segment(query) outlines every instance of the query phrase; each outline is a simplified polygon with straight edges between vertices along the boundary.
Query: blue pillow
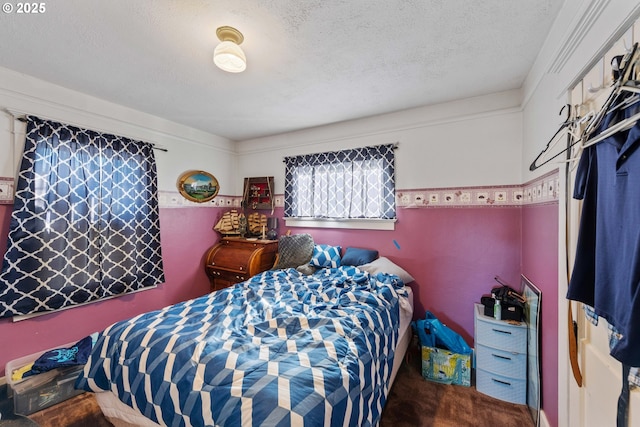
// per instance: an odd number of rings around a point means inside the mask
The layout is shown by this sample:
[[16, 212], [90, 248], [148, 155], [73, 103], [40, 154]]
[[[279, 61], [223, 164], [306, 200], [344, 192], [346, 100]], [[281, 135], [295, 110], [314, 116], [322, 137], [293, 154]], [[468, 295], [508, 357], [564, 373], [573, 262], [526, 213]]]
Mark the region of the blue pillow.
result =
[[349, 247], [346, 250], [344, 255], [341, 260], [342, 265], [358, 266], [362, 265], [367, 264], [377, 259], [379, 254], [377, 250], [373, 250], [361, 248]]
[[341, 264], [341, 247], [337, 246], [325, 245], [320, 244], [314, 246], [313, 255], [311, 260], [308, 264], [321, 268], [338, 268]]

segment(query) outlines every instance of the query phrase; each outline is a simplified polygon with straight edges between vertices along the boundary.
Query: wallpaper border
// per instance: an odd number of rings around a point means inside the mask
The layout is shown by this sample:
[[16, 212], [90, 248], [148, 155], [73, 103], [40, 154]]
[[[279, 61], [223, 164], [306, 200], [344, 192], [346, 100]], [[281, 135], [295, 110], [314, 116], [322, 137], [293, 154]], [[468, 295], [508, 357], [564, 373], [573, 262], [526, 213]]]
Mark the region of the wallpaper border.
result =
[[[396, 206], [401, 209], [424, 208], [496, 207], [515, 207], [529, 205], [549, 204], [558, 202], [559, 172], [555, 170], [534, 179], [522, 185], [509, 185], [462, 187], [434, 188], [396, 190]], [[221, 195], [206, 203], [198, 203], [187, 200], [177, 191], [158, 191], [159, 208], [212, 208], [241, 208], [242, 197]], [[13, 204], [14, 179], [10, 177], [0, 177], [0, 204]], [[274, 203], [276, 208], [284, 208], [284, 195], [274, 195]]]
[[14, 178], [10, 177], [0, 177], [0, 204], [13, 204], [14, 188]]
[[[423, 208], [495, 207], [515, 207], [529, 205], [551, 204], [558, 202], [559, 174], [557, 170], [536, 178], [522, 185], [511, 185], [489, 186], [434, 188], [396, 190], [396, 201], [397, 207], [402, 209]], [[240, 208], [242, 198], [238, 196], [219, 196], [207, 203], [196, 203], [186, 200], [176, 191], [159, 191], [160, 208], [193, 207], [217, 207]], [[284, 208], [284, 196], [279, 194], [274, 196], [274, 204], [276, 208]]]
[[231, 196], [219, 195], [210, 201], [209, 202], [201, 203], [190, 201], [185, 198], [177, 191], [158, 191], [159, 208], [194, 208], [192, 207], [201, 208], [199, 207], [208, 208], [215, 207], [236, 208], [240, 208], [241, 206], [242, 197], [238, 196]]
[[536, 178], [522, 185], [435, 188], [403, 190], [396, 190], [396, 200], [398, 208], [430, 208], [493, 207], [513, 207], [557, 203], [559, 196], [559, 174], [557, 170]]

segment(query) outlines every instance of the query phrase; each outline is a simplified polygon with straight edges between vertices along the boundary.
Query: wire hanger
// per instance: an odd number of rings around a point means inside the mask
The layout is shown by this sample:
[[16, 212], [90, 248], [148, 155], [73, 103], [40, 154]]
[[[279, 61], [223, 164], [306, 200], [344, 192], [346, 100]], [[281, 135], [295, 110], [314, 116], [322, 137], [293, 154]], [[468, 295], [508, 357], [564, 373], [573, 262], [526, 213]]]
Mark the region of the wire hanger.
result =
[[533, 171], [548, 163], [569, 149], [570, 146], [549, 158], [538, 164], [538, 161], [554, 147], [557, 142], [557, 137], [562, 134], [565, 134], [565, 130], [570, 131], [579, 118], [572, 118], [572, 106], [569, 104], [565, 104], [561, 109], [559, 113], [561, 115], [565, 108], [567, 109], [567, 117], [547, 143], [545, 147], [538, 155], [530, 165], [529, 170]]
[[[627, 130], [634, 126], [640, 119], [640, 112], [611, 126], [593, 138], [589, 138], [606, 114], [620, 108], [626, 108], [640, 101], [640, 97], [636, 96], [640, 92], [635, 79], [638, 71], [637, 67], [640, 66], [640, 52], [637, 48], [639, 43], [635, 43], [633, 47], [629, 53], [619, 78], [614, 85], [614, 89], [608, 99], [598, 113], [599, 121], [594, 127], [591, 122], [589, 129], [585, 130], [582, 147], [585, 148], [592, 146], [619, 132]], [[612, 107], [610, 107], [614, 100], [618, 98], [624, 92], [635, 93]]]
[[[633, 96], [624, 99], [618, 103], [614, 104], [620, 97], [623, 92], [640, 93], [640, 88], [634, 78], [640, 65], [640, 53], [638, 49], [638, 43], [635, 43], [630, 51], [625, 54], [620, 63], [622, 69], [618, 70], [614, 68], [616, 79], [613, 85], [613, 89], [602, 106], [597, 113], [571, 119], [571, 106], [568, 104], [560, 110], [560, 115], [565, 107], [569, 107], [567, 118], [553, 136], [542, 151], [530, 165], [530, 172], [535, 170], [573, 148], [576, 144], [581, 144], [581, 150], [595, 144], [618, 132], [631, 128], [640, 120], [640, 113], [619, 122], [592, 138], [589, 138], [597, 129], [606, 115], [611, 112], [621, 108], [626, 108], [640, 101], [640, 97]], [[572, 127], [578, 123], [583, 123], [588, 120], [587, 124], [580, 137], [567, 144], [567, 147], [541, 163], [537, 163], [543, 155], [547, 153], [555, 144], [551, 144], [559, 134], [567, 128], [572, 134]], [[577, 158], [568, 158], [566, 162], [572, 162]]]
[[627, 130], [633, 127], [640, 119], [640, 113], [636, 113], [636, 114], [615, 124], [608, 128], [597, 136], [586, 141], [582, 146], [582, 148], [586, 148], [596, 144], [619, 132]]

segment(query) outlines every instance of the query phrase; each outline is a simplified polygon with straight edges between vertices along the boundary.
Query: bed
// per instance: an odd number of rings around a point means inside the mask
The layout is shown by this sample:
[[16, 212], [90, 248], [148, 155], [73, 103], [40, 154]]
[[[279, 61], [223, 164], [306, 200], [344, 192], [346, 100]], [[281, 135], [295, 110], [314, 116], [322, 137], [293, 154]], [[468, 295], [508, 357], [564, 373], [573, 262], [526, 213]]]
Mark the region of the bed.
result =
[[410, 324], [413, 310], [412, 291], [396, 274], [372, 273], [353, 266], [321, 269], [308, 276], [292, 268], [266, 271], [232, 287], [114, 324], [100, 333], [88, 362], [75, 387], [93, 392], [105, 416], [116, 426], [259, 426], [343, 426], [348, 425], [373, 426], [378, 424], [389, 391], [412, 336]]

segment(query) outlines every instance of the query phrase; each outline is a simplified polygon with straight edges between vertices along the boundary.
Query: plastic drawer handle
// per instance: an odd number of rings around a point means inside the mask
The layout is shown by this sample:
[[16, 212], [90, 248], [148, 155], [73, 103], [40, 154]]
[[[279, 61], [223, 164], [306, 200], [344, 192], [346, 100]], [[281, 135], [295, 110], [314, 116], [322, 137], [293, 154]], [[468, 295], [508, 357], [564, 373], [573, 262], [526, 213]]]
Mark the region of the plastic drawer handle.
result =
[[494, 382], [509, 386], [511, 386], [511, 383], [503, 381], [493, 378], [492, 379]]
[[492, 354], [493, 357], [502, 359], [507, 360], [513, 360], [509, 357], [503, 356], [502, 355]]
[[513, 334], [509, 331], [505, 331], [493, 328], [491, 329], [495, 332], [506, 334]]

